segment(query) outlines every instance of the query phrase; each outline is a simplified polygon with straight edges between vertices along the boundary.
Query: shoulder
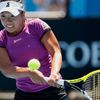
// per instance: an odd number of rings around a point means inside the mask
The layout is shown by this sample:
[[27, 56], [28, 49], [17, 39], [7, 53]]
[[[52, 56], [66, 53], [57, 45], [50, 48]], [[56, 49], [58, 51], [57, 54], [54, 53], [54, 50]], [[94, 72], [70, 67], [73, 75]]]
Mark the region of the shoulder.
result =
[[0, 33], [0, 47], [5, 47], [6, 45], [6, 40], [7, 42], [6, 37], [6, 31], [5, 30], [1, 30]]
[[5, 29], [4, 29], [0, 31], [0, 39], [5, 37], [6, 32]]
[[52, 29], [51, 28], [46, 22], [39, 18], [34, 18], [32, 19], [28, 19], [26, 20], [28, 27], [32, 28], [33, 29], [34, 28], [36, 30], [43, 30], [43, 31], [48, 29]]
[[26, 21], [28, 25], [37, 26], [35, 27], [39, 26], [43, 26], [41, 27], [45, 26], [49, 26], [46, 22], [39, 18], [30, 18], [32, 19], [27, 19]]
[[42, 20], [38, 18], [34, 18], [32, 19], [28, 19], [26, 20], [27, 24], [28, 29], [29, 27], [30, 33], [31, 31], [33, 35], [33, 30], [35, 34], [36, 32], [39, 37], [43, 36], [44, 33], [46, 33], [46, 31], [51, 29], [51, 27], [46, 23]]

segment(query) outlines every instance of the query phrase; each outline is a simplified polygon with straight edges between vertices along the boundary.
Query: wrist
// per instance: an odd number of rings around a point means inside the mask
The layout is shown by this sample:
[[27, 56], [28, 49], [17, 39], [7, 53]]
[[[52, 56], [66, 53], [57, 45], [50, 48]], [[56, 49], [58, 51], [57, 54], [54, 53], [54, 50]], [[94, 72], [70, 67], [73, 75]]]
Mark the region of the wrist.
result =
[[16, 73], [17, 73], [22, 77], [30, 77], [31, 71], [31, 69], [30, 71], [28, 67], [23, 68], [25, 67], [16, 67]]
[[51, 71], [51, 74], [55, 74], [53, 75], [58, 74], [59, 74], [59, 71], [53, 70], [55, 71]]

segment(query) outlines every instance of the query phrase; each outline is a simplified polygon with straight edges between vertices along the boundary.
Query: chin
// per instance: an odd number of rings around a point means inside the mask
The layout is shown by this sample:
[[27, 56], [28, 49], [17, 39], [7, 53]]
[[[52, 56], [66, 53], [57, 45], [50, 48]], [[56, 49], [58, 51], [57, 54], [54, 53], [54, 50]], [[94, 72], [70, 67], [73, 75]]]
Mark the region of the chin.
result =
[[16, 35], [18, 33], [15, 31], [11, 31], [7, 30], [8, 34], [12, 36]]
[[10, 33], [14, 33], [15, 31], [16, 30], [10, 29], [5, 29]]

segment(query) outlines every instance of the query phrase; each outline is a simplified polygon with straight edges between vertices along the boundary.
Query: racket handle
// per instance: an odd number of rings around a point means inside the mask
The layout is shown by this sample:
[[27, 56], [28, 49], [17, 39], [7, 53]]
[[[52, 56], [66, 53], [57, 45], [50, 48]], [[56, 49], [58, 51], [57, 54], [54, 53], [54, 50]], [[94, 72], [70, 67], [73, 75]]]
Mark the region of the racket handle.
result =
[[[58, 85], [60, 85], [64, 86], [64, 80], [63, 79], [59, 79], [57, 82]], [[49, 78], [48, 77], [44, 77], [45, 81], [48, 81]]]

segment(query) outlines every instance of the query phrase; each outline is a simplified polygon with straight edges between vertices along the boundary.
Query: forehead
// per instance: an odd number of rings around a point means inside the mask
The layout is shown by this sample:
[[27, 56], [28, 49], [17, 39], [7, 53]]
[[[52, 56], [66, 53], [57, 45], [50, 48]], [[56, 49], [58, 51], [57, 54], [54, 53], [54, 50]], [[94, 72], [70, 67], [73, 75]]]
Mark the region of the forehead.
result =
[[10, 16], [14, 16], [9, 12], [5, 11], [0, 14], [1, 15]]

